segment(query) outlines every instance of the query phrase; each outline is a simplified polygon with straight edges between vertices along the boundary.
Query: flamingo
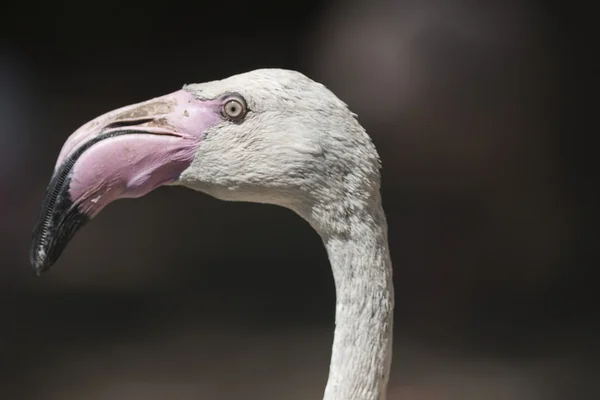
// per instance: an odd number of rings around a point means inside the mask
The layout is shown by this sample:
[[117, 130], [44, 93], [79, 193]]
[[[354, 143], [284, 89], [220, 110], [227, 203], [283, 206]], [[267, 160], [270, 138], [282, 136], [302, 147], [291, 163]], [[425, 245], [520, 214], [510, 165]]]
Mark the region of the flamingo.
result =
[[68, 137], [60, 152], [34, 228], [30, 257], [32, 266], [39, 275], [55, 263], [74, 234], [111, 202], [121, 198], [137, 198], [163, 185], [184, 186], [226, 201], [246, 201], [278, 205], [290, 209], [307, 221], [322, 239], [332, 268], [336, 293], [335, 325], [328, 379], [323, 400], [385, 400], [392, 358], [394, 292], [386, 222], [380, 194], [380, 158], [371, 139], [346, 104], [324, 86], [295, 71], [279, 69], [259, 69], [220, 80], [186, 85], [181, 90], [109, 112], [85, 124]]

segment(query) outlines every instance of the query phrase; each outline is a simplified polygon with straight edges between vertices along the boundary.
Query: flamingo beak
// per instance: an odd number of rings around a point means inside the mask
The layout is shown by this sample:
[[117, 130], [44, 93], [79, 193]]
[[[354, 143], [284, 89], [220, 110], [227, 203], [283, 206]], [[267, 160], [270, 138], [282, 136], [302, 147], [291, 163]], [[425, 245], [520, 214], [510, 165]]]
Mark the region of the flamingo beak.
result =
[[120, 198], [134, 198], [142, 196], [162, 185], [174, 182], [191, 163], [206, 131], [221, 122], [217, 100], [199, 100], [183, 88], [176, 92], [144, 102], [117, 109], [88, 122], [72, 134], [63, 145], [44, 197], [34, 229], [30, 254], [30, 262], [38, 275], [47, 270], [55, 263], [74, 234], [108, 204]]

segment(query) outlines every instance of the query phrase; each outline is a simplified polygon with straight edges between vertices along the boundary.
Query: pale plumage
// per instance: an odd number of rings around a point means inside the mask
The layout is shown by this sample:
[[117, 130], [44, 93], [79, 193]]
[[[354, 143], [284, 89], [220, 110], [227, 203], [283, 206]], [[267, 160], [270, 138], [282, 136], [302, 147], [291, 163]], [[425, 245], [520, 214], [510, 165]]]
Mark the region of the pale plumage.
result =
[[[63, 148], [36, 227], [32, 249], [32, 263], [39, 273], [48, 268], [56, 259], [74, 232], [109, 203], [117, 198], [141, 196], [162, 184], [185, 186], [225, 200], [270, 203], [290, 208], [310, 223], [323, 239], [331, 264], [336, 286], [336, 323], [329, 378], [324, 396], [325, 400], [384, 400], [390, 371], [394, 301], [391, 265], [387, 241], [387, 225], [380, 198], [379, 156], [371, 140], [347, 106], [325, 87], [294, 71], [275, 69], [262, 69], [207, 83], [186, 85], [181, 91], [106, 114], [85, 125], [72, 135]], [[89, 171], [106, 153], [127, 158], [127, 163], [113, 162], [106, 177], [99, 172], [91, 179]], [[154, 149], [151, 158], [147, 149]]]

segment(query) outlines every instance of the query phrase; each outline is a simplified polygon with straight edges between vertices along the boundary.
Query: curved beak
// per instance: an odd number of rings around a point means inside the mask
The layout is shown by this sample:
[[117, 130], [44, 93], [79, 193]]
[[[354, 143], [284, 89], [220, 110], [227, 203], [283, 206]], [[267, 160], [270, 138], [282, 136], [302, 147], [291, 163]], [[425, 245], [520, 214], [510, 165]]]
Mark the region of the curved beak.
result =
[[86, 123], [69, 137], [63, 146], [42, 203], [33, 233], [30, 260], [38, 275], [50, 268], [56, 261], [74, 234], [109, 203], [120, 198], [140, 197], [161, 185], [174, 182], [191, 163], [206, 131], [222, 121], [215, 101], [200, 100], [184, 89], [165, 96], [115, 110]]

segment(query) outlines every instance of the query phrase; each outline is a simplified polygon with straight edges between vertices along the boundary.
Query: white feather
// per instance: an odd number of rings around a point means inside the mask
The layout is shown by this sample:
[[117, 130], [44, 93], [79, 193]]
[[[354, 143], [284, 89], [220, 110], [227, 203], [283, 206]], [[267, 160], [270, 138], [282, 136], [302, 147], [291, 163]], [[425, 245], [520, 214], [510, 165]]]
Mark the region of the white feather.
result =
[[242, 123], [224, 122], [208, 131], [191, 166], [181, 176], [178, 183], [225, 200], [270, 203], [290, 208], [307, 220], [320, 235], [327, 249], [336, 285], [336, 324], [329, 377], [324, 400], [385, 400], [391, 360], [394, 297], [392, 278], [392, 270], [387, 241], [387, 225], [380, 198], [380, 163], [378, 154], [370, 138], [346, 105], [324, 86], [295, 71], [276, 69], [262, 69], [207, 83], [186, 85], [184, 89], [203, 99], [212, 99], [231, 92], [239, 93], [247, 100], [249, 113]]

